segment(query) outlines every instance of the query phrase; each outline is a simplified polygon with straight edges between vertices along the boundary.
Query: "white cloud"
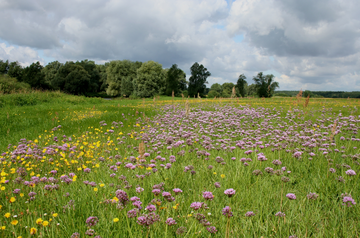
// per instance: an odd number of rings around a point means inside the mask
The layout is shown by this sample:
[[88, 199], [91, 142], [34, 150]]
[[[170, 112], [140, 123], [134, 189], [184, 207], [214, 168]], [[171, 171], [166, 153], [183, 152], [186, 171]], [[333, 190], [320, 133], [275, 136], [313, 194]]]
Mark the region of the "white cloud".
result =
[[[345, 2], [338, 0], [238, 0], [234, 1], [216, 0], [162, 0], [158, 1], [142, 0], [134, 2], [123, 0], [78, 0], [74, 1], [66, 0], [54, 2], [45, 0], [30, 1], [24, 0], [0, 0], [0, 42], [7, 42], [0, 45], [0, 59], [20, 62], [27, 64], [50, 57], [59, 61], [91, 59], [100, 62], [117, 59], [126, 59], [142, 61], [152, 60], [160, 62], [166, 68], [175, 63], [189, 75], [191, 65], [195, 62], [202, 63], [213, 74], [208, 80], [210, 84], [217, 82], [236, 82], [238, 76], [244, 72], [249, 83], [258, 72], [271, 71], [279, 72], [280, 89], [298, 89], [305, 86], [325, 90], [354, 90], [354, 84], [358, 86], [360, 63], [360, 17], [356, 8], [357, 0], [349, 0]], [[245, 37], [241, 43], [234, 41], [233, 37], [240, 34]], [[339, 79], [343, 80], [341, 86], [337, 83]]]

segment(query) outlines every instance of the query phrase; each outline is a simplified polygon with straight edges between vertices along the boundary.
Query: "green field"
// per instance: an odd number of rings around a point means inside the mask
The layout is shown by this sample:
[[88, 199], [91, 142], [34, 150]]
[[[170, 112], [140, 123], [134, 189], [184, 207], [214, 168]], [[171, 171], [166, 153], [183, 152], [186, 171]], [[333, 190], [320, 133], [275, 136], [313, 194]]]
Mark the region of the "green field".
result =
[[[105, 237], [326, 237], [358, 237], [360, 232], [359, 209], [359, 161], [360, 157], [358, 129], [360, 125], [359, 111], [360, 99], [311, 99], [305, 107], [305, 99], [288, 98], [188, 99], [165, 97], [142, 100], [117, 99], [109, 100], [66, 95], [58, 92], [34, 92], [27, 94], [0, 95], [0, 150], [1, 154], [0, 237], [76, 237], [77, 233], [82, 237], [89, 235]], [[226, 195], [231, 188], [233, 195]], [[174, 192], [175, 187], [183, 192]]]

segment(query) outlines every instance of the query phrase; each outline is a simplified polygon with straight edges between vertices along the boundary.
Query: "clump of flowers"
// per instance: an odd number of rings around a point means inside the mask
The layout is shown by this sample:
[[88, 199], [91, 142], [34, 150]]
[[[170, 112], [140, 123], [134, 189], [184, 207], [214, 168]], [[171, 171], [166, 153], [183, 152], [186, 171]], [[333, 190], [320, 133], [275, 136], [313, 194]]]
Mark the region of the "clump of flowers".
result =
[[351, 206], [356, 205], [356, 203], [350, 194], [342, 194], [343, 200], [343, 204], [341, 205], [346, 205], [348, 207], [353, 207]]
[[228, 197], [232, 197], [236, 192], [237, 191], [231, 188], [230, 189], [226, 189], [224, 192], [224, 195], [225, 193]]
[[203, 191], [203, 196], [205, 200], [211, 200], [209, 201], [213, 200], [214, 196], [212, 193], [213, 192], [206, 191], [204, 193]]
[[191, 208], [195, 210], [199, 210], [201, 208], [207, 209], [208, 208], [206, 204], [202, 202], [194, 202], [190, 205], [190, 209]]
[[152, 212], [153, 213], [145, 214], [141, 215], [143, 216], [138, 217], [137, 223], [140, 225], [146, 226], [150, 226], [155, 223], [155, 222], [160, 221], [160, 216]]
[[355, 176], [356, 174], [357, 173], [353, 170], [350, 169], [345, 172], [345, 173], [350, 176]]
[[280, 217], [285, 217], [285, 213], [278, 211], [280, 212], [278, 212], [274, 215]]
[[245, 215], [246, 217], [250, 217], [255, 216], [255, 213], [252, 211], [248, 211]]
[[170, 219], [169, 217], [166, 221], [166, 224], [170, 226], [175, 225], [177, 224], [175, 220], [176, 219], [174, 219], [170, 217]]
[[296, 195], [292, 193], [289, 193], [285, 196], [290, 200], [295, 200], [296, 199]]
[[87, 218], [86, 222], [89, 227], [94, 226], [98, 223], [99, 220], [98, 219], [96, 216], [89, 216], [91, 217]]
[[315, 193], [311, 193], [311, 191], [307, 196], [308, 199], [311, 200], [316, 200], [317, 199], [319, 195]]
[[233, 215], [232, 211], [231, 213], [231, 208], [228, 206], [226, 206], [226, 207], [222, 209], [222, 214], [227, 217], [232, 217]]
[[209, 233], [216, 233], [217, 231], [216, 227], [212, 226], [210, 226], [206, 228]]
[[186, 233], [187, 232], [187, 228], [182, 226], [183, 227], [179, 227], [176, 232], [176, 234], [180, 235]]

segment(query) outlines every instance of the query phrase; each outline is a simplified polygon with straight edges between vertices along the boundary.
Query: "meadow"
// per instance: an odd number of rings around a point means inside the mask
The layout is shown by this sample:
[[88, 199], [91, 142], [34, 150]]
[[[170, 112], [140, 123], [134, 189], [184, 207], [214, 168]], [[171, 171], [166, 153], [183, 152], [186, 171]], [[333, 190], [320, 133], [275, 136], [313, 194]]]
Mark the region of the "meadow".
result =
[[187, 99], [166, 97], [136, 100], [120, 99], [108, 100], [67, 95], [57, 92], [34, 92], [26, 94], [0, 95], [0, 237], [216, 237], [360, 237], [359, 204], [359, 152], [360, 100], [352, 99], [321, 99], [283, 98]]

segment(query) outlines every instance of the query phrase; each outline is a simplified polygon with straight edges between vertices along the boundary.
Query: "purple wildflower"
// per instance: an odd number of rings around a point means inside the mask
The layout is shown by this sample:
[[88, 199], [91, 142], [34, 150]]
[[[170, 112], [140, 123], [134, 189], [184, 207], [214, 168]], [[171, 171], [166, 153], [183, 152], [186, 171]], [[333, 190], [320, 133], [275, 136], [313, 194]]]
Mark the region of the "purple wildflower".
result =
[[213, 192], [206, 191], [204, 193], [203, 191], [203, 196], [205, 200], [211, 200], [209, 201], [213, 200], [214, 196], [212, 193]]
[[210, 226], [206, 228], [209, 233], [216, 233], [217, 231], [216, 227], [212, 226]]
[[183, 192], [182, 190], [178, 188], [174, 188], [173, 191], [175, 194], [176, 195]]
[[347, 175], [351, 176], [355, 176], [356, 174], [356, 172], [355, 171], [350, 169], [351, 170], [347, 170], [346, 173]]
[[295, 200], [296, 199], [296, 195], [292, 193], [289, 193], [285, 196], [290, 200]]
[[252, 211], [248, 211], [245, 215], [246, 217], [250, 217], [255, 216], [255, 213]]
[[227, 217], [232, 217], [233, 215], [232, 211], [231, 213], [231, 208], [228, 206], [227, 205], [224, 209], [223, 207], [222, 214]]
[[226, 190], [225, 189], [224, 194], [228, 195], [228, 197], [232, 197], [235, 193], [237, 191], [231, 188]]
[[89, 227], [94, 226], [98, 223], [99, 220], [98, 219], [96, 216], [89, 216], [91, 217], [87, 218], [86, 222]]
[[166, 224], [170, 226], [177, 224], [175, 220], [176, 219], [174, 219], [170, 217], [170, 219], [169, 217], [166, 221]]

